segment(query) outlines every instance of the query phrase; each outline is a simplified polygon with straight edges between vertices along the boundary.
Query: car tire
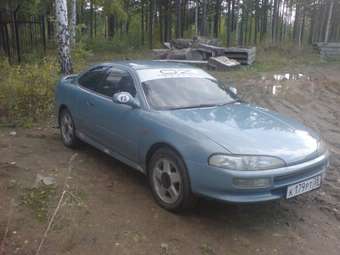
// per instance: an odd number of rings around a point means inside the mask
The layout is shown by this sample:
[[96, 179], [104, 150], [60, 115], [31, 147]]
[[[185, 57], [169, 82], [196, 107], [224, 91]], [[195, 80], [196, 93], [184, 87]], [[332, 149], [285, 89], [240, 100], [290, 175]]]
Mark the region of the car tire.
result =
[[148, 176], [149, 182], [154, 198], [159, 205], [167, 210], [174, 212], [180, 212], [192, 208], [196, 203], [196, 197], [191, 193], [190, 181], [185, 164], [181, 157], [176, 152], [169, 148], [160, 148], [152, 156], [148, 165]]
[[61, 110], [61, 112], [59, 118], [60, 132], [63, 143], [66, 147], [72, 148], [76, 148], [79, 146], [80, 142], [76, 135], [74, 122], [71, 114], [69, 110], [65, 108], [66, 109]]

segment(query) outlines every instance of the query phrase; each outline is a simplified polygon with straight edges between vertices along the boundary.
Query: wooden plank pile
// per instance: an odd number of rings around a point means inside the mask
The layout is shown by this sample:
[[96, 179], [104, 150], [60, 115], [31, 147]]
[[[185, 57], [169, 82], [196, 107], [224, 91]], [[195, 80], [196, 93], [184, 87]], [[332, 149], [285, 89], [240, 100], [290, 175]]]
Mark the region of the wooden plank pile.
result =
[[201, 53], [207, 57], [225, 56], [231, 59], [233, 59], [239, 62], [244, 65], [250, 65], [255, 61], [256, 53], [256, 47], [249, 48], [245, 48], [227, 47], [229, 48], [215, 46], [202, 43], [200, 43], [198, 49], [198, 51], [203, 52]]
[[225, 71], [231, 68], [239, 66], [240, 64], [238, 61], [228, 58], [225, 56], [219, 56], [217, 57], [210, 57], [208, 61], [208, 67], [211, 69], [223, 71]]
[[250, 65], [255, 61], [256, 53], [256, 47], [248, 48], [242, 48], [230, 47], [225, 49], [225, 54], [223, 54], [229, 58], [236, 60], [242, 64], [245, 65]]
[[256, 51], [256, 47], [248, 48], [239, 48], [233, 47], [229, 48], [221, 47], [219, 41], [216, 39], [210, 39], [199, 37], [195, 37], [192, 39], [176, 39], [169, 42], [165, 42], [164, 45], [165, 49], [153, 49], [153, 54], [155, 59], [165, 60], [170, 60], [175, 63], [177, 59], [182, 63], [195, 64], [196, 62], [201, 66], [203, 62], [209, 65], [209, 66], [218, 70], [224, 70], [241, 65], [239, 64], [250, 65], [255, 61]]
[[329, 60], [333, 60], [340, 59], [340, 43], [334, 43], [336, 42], [328, 43], [324, 43], [320, 42], [322, 43], [316, 43], [316, 45], [319, 50], [321, 59], [326, 61]]

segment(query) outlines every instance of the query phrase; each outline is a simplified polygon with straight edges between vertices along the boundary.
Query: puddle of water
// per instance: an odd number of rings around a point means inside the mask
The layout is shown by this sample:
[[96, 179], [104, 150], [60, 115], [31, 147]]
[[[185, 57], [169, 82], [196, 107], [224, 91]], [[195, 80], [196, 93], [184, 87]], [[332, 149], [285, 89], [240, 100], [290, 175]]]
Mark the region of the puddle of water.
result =
[[[306, 80], [311, 80], [311, 77], [302, 73], [283, 73], [281, 74], [274, 74], [272, 77], [272, 79], [276, 81], [293, 80], [305, 79]], [[266, 76], [262, 76], [262, 80], [267, 80], [267, 78]]]
[[281, 90], [282, 86], [280, 85], [273, 85], [272, 90], [272, 94], [275, 95], [279, 94]]
[[277, 73], [279, 74], [274, 74], [271, 76], [262, 76], [261, 79], [262, 81], [266, 81], [271, 84], [266, 86], [266, 90], [271, 94], [275, 96], [279, 96], [286, 91], [290, 90], [292, 84], [286, 83], [282, 83], [280, 82], [287, 81], [303, 80], [312, 81], [311, 76], [301, 73]]

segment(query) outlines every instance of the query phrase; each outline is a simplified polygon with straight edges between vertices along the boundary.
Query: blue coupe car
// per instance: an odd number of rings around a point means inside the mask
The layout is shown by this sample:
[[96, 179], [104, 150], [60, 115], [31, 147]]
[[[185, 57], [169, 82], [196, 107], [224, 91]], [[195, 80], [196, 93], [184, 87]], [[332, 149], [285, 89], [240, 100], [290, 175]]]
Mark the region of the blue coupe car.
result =
[[228, 202], [243, 203], [267, 201], [283, 198], [288, 199], [309, 191], [319, 188], [328, 165], [328, 152], [323, 142], [318, 135], [298, 122], [294, 120], [263, 108], [243, 102], [237, 97], [235, 89], [226, 87], [219, 81], [203, 70], [185, 65], [152, 61], [124, 61], [96, 65], [81, 74], [68, 76], [61, 79], [56, 88], [56, 101], [62, 140], [67, 147], [76, 147], [80, 140], [89, 144], [111, 156], [144, 173], [148, 178], [154, 197], [158, 204], [168, 210], [179, 211], [193, 205], [197, 197], [202, 196]]

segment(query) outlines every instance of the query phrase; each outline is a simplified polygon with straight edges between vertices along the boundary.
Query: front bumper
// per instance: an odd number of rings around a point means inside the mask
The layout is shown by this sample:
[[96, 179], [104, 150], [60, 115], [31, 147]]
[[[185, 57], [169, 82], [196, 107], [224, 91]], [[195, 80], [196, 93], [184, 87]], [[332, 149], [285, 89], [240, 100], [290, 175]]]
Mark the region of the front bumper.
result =
[[[287, 186], [303, 181], [318, 175], [324, 176], [329, 163], [328, 156], [328, 152], [318, 157], [308, 161], [294, 165], [276, 169], [260, 171], [241, 171], [224, 169], [202, 164], [198, 164], [192, 161], [186, 162], [190, 177], [191, 183], [191, 188], [193, 193], [222, 201], [236, 203], [247, 203], [268, 201], [285, 198], [287, 189]], [[270, 184], [266, 187], [262, 188], [244, 188], [236, 187], [233, 181], [235, 178], [248, 179], [265, 178], [270, 180]]]

